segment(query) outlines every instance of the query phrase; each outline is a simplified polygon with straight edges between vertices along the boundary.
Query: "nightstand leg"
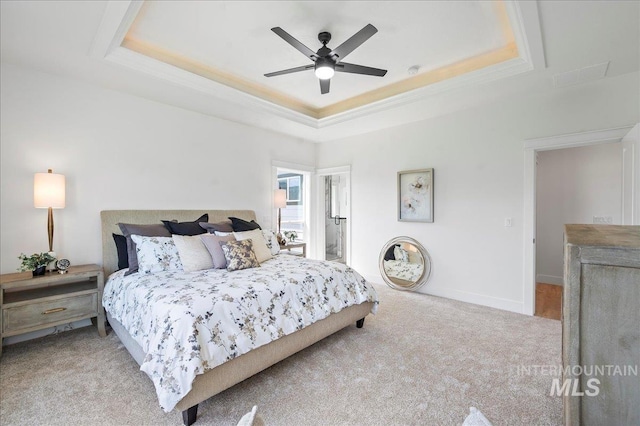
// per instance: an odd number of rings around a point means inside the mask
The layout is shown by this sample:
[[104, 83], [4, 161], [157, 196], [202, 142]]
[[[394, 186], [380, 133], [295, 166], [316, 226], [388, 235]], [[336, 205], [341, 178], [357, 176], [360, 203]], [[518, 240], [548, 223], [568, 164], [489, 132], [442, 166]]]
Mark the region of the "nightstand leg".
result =
[[98, 314], [97, 320], [97, 324], [98, 332], [100, 337], [106, 337], [106, 333], [105, 324], [106, 319], [104, 313], [104, 312], [101, 308], [102, 314]]
[[102, 305], [102, 297], [104, 289], [104, 277], [102, 269], [97, 276], [98, 300], [98, 314], [97, 319], [98, 325], [97, 323], [98, 332], [101, 337], [106, 337], [105, 323], [106, 321], [105, 311]]

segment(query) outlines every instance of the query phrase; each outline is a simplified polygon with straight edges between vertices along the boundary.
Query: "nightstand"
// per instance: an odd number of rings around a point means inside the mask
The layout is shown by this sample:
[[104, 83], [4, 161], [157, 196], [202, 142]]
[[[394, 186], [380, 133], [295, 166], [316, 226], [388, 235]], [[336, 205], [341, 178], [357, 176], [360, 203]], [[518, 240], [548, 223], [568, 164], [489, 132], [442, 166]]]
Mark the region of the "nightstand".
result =
[[[17, 335], [88, 318], [97, 318], [98, 335], [105, 338], [105, 314], [102, 305], [102, 297], [104, 286], [103, 270], [100, 266], [91, 264], [70, 267], [67, 273], [49, 272], [42, 276], [33, 277], [31, 272], [6, 274], [0, 275], [0, 344], [2, 338]], [[0, 355], [2, 350], [0, 345]]]
[[[302, 257], [306, 257], [306, 243], [302, 242], [295, 242], [293, 243], [289, 243], [285, 245], [280, 245], [280, 250], [282, 251], [287, 250], [288, 252], [287, 254], [297, 255]], [[296, 251], [292, 253], [291, 249], [295, 249], [296, 248], [302, 248], [301, 252]]]

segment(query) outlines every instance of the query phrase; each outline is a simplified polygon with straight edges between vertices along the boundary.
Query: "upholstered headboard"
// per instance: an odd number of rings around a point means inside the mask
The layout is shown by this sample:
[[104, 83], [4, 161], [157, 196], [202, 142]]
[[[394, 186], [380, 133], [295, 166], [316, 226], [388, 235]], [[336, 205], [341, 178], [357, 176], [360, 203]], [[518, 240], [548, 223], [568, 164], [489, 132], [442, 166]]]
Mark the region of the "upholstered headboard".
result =
[[113, 239], [112, 234], [122, 234], [117, 224], [119, 223], [142, 224], [159, 224], [163, 220], [176, 220], [180, 222], [193, 221], [206, 212], [209, 216], [209, 222], [214, 223], [228, 220], [228, 217], [237, 217], [246, 220], [256, 220], [255, 212], [251, 210], [107, 210], [101, 212], [103, 266], [105, 277], [116, 271], [118, 262], [116, 247]]

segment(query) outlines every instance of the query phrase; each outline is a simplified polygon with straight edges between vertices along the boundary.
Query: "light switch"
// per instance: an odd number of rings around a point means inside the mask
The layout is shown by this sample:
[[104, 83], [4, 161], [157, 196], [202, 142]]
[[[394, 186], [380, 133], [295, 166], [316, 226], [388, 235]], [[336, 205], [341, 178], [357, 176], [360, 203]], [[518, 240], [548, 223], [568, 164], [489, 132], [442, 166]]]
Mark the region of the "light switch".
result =
[[507, 227], [511, 227], [512, 225], [512, 218], [510, 217], [506, 217], [508, 218], [505, 218], [504, 222], [504, 226]]

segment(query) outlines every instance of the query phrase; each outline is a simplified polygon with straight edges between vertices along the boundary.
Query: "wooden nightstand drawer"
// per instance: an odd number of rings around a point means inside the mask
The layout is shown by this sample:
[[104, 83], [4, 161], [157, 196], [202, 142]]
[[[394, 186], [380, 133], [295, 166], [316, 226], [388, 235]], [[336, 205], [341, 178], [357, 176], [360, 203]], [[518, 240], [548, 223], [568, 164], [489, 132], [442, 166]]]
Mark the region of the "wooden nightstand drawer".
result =
[[[88, 265], [71, 266], [65, 274], [47, 273], [43, 276], [34, 277], [31, 273], [0, 274], [0, 340], [5, 338], [83, 319], [97, 317], [96, 323], [99, 335], [105, 338], [105, 314], [102, 305], [102, 296], [104, 288], [104, 278], [103, 269], [97, 265]], [[0, 356], [3, 350], [0, 344]]]
[[37, 303], [31, 303], [19, 306], [10, 307], [3, 309], [3, 333], [11, 333], [15, 331], [41, 327], [84, 317], [96, 316], [98, 311], [98, 296], [96, 292]]

